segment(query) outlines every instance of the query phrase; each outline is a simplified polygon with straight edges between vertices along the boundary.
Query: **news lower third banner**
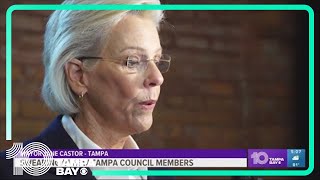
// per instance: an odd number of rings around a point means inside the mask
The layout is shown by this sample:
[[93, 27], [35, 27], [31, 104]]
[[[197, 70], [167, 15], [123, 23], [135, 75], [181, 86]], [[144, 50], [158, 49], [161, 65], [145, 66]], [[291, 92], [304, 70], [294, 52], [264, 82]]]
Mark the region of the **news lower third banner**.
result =
[[74, 175], [79, 171], [82, 175], [86, 175], [88, 168], [118, 169], [125, 168], [129, 169], [161, 167], [170, 168], [216, 168], [239, 169], [237, 168], [254, 169], [260, 168], [267, 169], [278, 169], [305, 168], [306, 164], [305, 160], [306, 156], [306, 149], [238, 149], [234, 150], [190, 149], [119, 149], [121, 150], [110, 149], [51, 149], [43, 143], [37, 142], [32, 142], [25, 146], [21, 143], [14, 143], [12, 147], [6, 151], [6, 160], [13, 159], [13, 175], [21, 175], [25, 172], [33, 176], [40, 176], [48, 172], [51, 167], [56, 168], [56, 175]]
[[[84, 149], [80, 150], [53, 150], [45, 156], [52, 156], [51, 167], [247, 167], [247, 150], [141, 150], [143, 149], [135, 150], [134, 149], [128, 150], [97, 150], [99, 149], [91, 150]], [[28, 152], [22, 154], [14, 159], [14, 163], [17, 167], [32, 166], [40, 166], [43, 164], [44, 154], [40, 152], [34, 151], [32, 153]]]
[[216, 167], [221, 168], [225, 167], [236, 168], [240, 167], [249, 168], [277, 168], [300, 167], [305, 167], [305, 149], [260, 149], [238, 150], [141, 150], [111, 150], [91, 149], [74, 150], [52, 150], [46, 154], [40, 151], [21, 152], [21, 154], [14, 158], [14, 163], [16, 167], [33, 167], [42, 166], [46, 157], [51, 157], [50, 166], [53, 167]]

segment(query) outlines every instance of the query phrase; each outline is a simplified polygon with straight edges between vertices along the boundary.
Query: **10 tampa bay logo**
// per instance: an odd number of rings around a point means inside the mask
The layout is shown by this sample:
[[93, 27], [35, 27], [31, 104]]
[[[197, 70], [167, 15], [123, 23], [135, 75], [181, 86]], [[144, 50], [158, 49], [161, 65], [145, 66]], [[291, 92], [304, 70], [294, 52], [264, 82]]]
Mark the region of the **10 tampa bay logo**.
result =
[[[13, 143], [13, 145], [10, 149], [6, 150], [6, 159], [13, 159], [14, 162], [17, 159], [23, 159], [23, 161], [21, 161], [21, 166], [15, 166], [15, 163], [13, 163], [13, 175], [23, 175], [23, 171], [32, 176], [40, 176], [44, 174], [49, 171], [49, 170], [52, 166], [53, 162], [53, 154], [49, 147], [44, 144], [40, 142], [32, 142], [23, 147], [23, 143]], [[42, 159], [43, 160], [36, 160], [29, 157], [31, 157], [36, 154], [41, 155]]]

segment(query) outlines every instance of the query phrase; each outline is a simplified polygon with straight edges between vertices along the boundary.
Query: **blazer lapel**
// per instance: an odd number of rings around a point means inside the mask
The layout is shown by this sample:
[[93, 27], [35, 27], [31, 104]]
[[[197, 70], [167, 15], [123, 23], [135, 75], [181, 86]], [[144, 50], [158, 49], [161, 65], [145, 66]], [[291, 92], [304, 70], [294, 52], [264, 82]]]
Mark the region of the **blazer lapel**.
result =
[[[62, 124], [62, 119], [63, 115], [58, 115], [55, 119], [38, 137], [31, 141], [39, 141], [45, 144], [51, 149], [79, 149], [65, 130]], [[88, 169], [87, 167], [88, 173], [85, 177], [79, 174], [76, 176], [60, 176], [62, 177], [66, 177], [62, 179], [90, 179], [94, 180], [96, 179], [93, 175], [92, 177], [92, 172], [89, 167]], [[56, 168], [53, 167], [46, 173], [56, 176]]]

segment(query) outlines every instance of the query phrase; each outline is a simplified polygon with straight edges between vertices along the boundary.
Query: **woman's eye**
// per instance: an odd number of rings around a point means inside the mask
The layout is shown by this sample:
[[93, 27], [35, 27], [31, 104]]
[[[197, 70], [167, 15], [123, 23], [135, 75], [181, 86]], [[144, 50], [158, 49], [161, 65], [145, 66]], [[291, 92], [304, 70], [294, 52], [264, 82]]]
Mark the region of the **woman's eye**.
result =
[[130, 68], [136, 68], [140, 65], [141, 59], [139, 56], [135, 55], [132, 55], [128, 57], [127, 62], [127, 67]]
[[136, 68], [140, 65], [140, 61], [139, 60], [135, 60], [129, 59], [127, 61], [127, 67], [130, 68]]

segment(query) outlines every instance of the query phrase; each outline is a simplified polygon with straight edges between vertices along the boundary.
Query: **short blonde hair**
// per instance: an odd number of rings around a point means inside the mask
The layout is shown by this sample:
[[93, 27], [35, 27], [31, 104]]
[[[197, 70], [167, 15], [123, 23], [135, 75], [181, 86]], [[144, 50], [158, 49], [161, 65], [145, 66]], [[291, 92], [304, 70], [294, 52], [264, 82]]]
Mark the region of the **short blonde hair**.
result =
[[[56, 10], [50, 17], [47, 23], [44, 39], [44, 44], [43, 61], [45, 69], [45, 75], [42, 90], [42, 96], [48, 107], [52, 110], [62, 114], [73, 114], [79, 112], [79, 106], [76, 95], [72, 91], [69, 85], [64, 71], [64, 67], [67, 62], [76, 57], [85, 56], [89, 54], [93, 56], [98, 55], [102, 52], [104, 44], [107, 40], [111, 29], [128, 14], [136, 14], [152, 20], [159, 30], [159, 25], [163, 18], [163, 12], [160, 10], [136, 11], [128, 10], [110, 10], [92, 11], [60, 10]], [[76, 0], [66, 0], [61, 4], [160, 4], [159, 0]]]

